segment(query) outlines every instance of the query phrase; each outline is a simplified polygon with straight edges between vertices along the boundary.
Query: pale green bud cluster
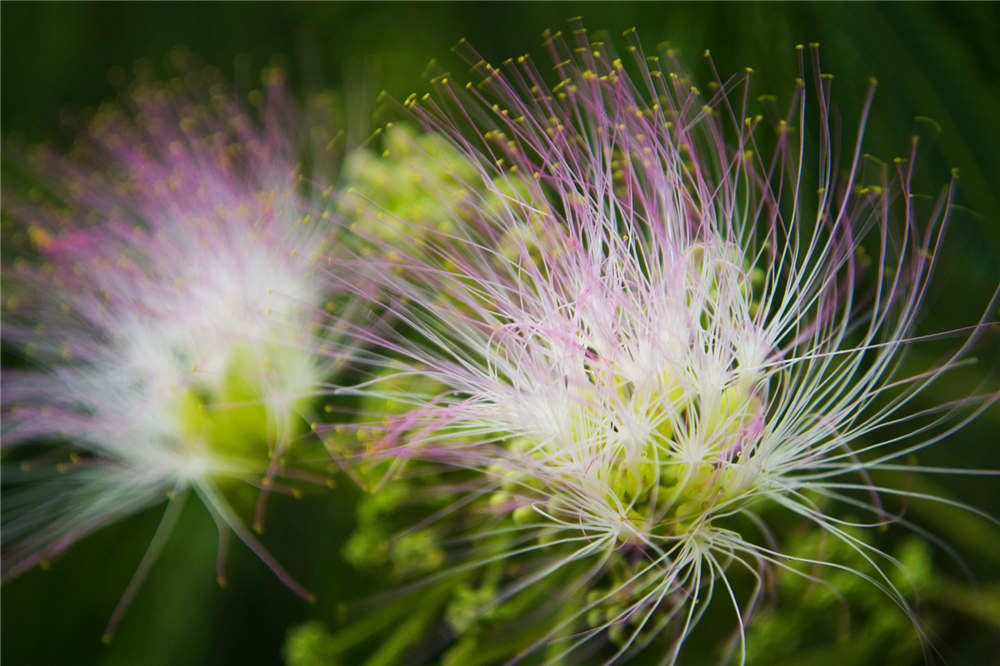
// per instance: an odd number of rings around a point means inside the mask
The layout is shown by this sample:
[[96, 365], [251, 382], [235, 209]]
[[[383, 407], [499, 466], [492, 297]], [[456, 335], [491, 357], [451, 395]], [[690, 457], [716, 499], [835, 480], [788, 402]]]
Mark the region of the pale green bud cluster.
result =
[[358, 228], [382, 241], [391, 242], [404, 239], [411, 243], [412, 231], [408, 225], [420, 225], [446, 232], [452, 227], [454, 218], [448, 208], [442, 205], [443, 200], [457, 206], [467, 195], [468, 183], [478, 178], [475, 168], [441, 137], [431, 134], [417, 132], [403, 125], [390, 124], [378, 133], [381, 140], [381, 152], [368, 148], [357, 149], [346, 157], [343, 169], [346, 191], [338, 200], [341, 213]]

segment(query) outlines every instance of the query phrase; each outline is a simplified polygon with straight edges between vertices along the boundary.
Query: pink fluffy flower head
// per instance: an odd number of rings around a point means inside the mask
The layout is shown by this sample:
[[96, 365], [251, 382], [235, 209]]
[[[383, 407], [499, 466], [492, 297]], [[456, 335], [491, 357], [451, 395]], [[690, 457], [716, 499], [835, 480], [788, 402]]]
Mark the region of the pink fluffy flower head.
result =
[[[26, 229], [38, 260], [23, 258], [5, 268], [4, 344], [26, 356], [28, 369], [5, 371], [3, 381], [3, 443], [9, 460], [21, 460], [19, 468], [5, 471], [4, 525], [4, 574], [12, 576], [56, 555], [80, 538], [120, 518], [172, 498], [154, 540], [112, 620], [111, 631], [176, 520], [186, 490], [196, 493], [220, 528], [220, 572], [227, 532], [233, 531], [300, 596], [309, 594], [288, 576], [247, 529], [226, 495], [238, 480], [259, 488], [254, 522], [258, 530], [268, 491], [299, 492], [285, 480], [314, 478], [286, 464], [286, 452], [302, 435], [310, 396], [331, 367], [315, 350], [322, 342], [314, 324], [324, 305], [324, 290], [308, 273], [331, 237], [324, 192], [305, 179], [299, 161], [318, 140], [320, 149], [309, 154], [313, 176], [326, 178], [323, 132], [330, 128], [332, 108], [321, 100], [300, 112], [289, 102], [280, 70], [267, 70], [262, 90], [250, 92], [251, 108], [241, 103], [214, 72], [181, 64], [181, 74], [169, 84], [134, 83], [122, 105], [101, 107], [70, 157], [40, 151], [36, 165], [47, 193], [8, 207], [8, 214]], [[306, 126], [318, 123], [313, 133], [300, 138], [296, 123]]]
[[[566, 655], [611, 630], [617, 643], [609, 662], [634, 654], [663, 633], [673, 636], [663, 661], [671, 662], [714, 595], [729, 601], [744, 627], [773, 569], [846, 568], [846, 563], [798, 561], [776, 545], [767, 521], [775, 512], [798, 516], [851, 547], [871, 568], [856, 571], [909, 609], [889, 575], [893, 560], [857, 536], [846, 513], [868, 511], [868, 527], [889, 521], [880, 498], [907, 493], [872, 481], [872, 471], [907, 469], [906, 457], [938, 441], [998, 398], [977, 395], [925, 411], [912, 409], [913, 400], [959, 363], [983, 323], [970, 327], [955, 351], [922, 372], [901, 373], [900, 353], [910, 344], [949, 214], [954, 183], [924, 212], [909, 189], [917, 149], [887, 165], [863, 157], [861, 141], [876, 85], [869, 88], [856, 137], [843, 154], [832, 129], [830, 80], [800, 47], [800, 75], [786, 114], [756, 114], [750, 71], [700, 90], [673, 57], [647, 59], [634, 39], [629, 66], [576, 25], [571, 36], [547, 39], [559, 82], [551, 87], [526, 55], [496, 68], [461, 44], [481, 81], [463, 85], [447, 75], [435, 79], [435, 92], [404, 103], [428, 130], [449, 138], [455, 151], [479, 171], [471, 181], [452, 168], [464, 191], [427, 168], [426, 182], [453, 219], [445, 226], [395, 220], [398, 232], [414, 239], [357, 265], [385, 285], [376, 304], [396, 325], [352, 328], [355, 338], [380, 350], [365, 359], [392, 379], [349, 389], [413, 407], [365, 423], [365, 437], [378, 433], [377, 455], [394, 460], [394, 473], [414, 458], [477, 471], [483, 477], [456, 506], [480, 506], [487, 521], [470, 543], [503, 542], [497, 551], [472, 552], [469, 567], [507, 557], [519, 571], [495, 603], [574, 566], [584, 573], [560, 595], [591, 592], [540, 644], [561, 635]], [[729, 580], [745, 573], [755, 584], [742, 594]], [[426, 376], [408, 392], [406, 377]], [[804, 79], [814, 69], [815, 98]]]

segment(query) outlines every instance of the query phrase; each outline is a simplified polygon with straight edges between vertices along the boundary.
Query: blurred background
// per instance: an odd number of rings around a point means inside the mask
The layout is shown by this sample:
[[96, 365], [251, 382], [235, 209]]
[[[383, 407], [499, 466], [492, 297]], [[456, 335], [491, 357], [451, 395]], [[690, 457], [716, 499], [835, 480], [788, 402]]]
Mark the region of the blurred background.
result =
[[[915, 189], [936, 195], [954, 167], [961, 169], [958, 203], [921, 326], [925, 333], [975, 323], [1000, 278], [1000, 127], [994, 116], [1000, 111], [1000, 4], [922, 4], [448, 3], [369, 3], [331, 4], [4, 3], [2, 7], [2, 130], [5, 141], [69, 145], [64, 120], [110, 99], [138, 62], [162, 71], [170, 50], [183, 44], [202, 62], [233, 73], [235, 57], [248, 57], [256, 70], [279, 58], [298, 78], [299, 87], [344, 89], [353, 107], [367, 113], [380, 89], [399, 99], [426, 89], [424, 73], [431, 59], [460, 76], [469, 70], [449, 49], [463, 36], [491, 61], [530, 52], [544, 69], [541, 32], [563, 28], [570, 17], [580, 14], [591, 31], [605, 30], [620, 47], [622, 30], [635, 26], [648, 51], [668, 40], [697, 74], [707, 75], [702, 52], [710, 48], [722, 76], [751, 65], [758, 74], [758, 89], [787, 95], [796, 74], [795, 43], [820, 42], [824, 68], [837, 75], [832, 88], [847, 128], [854, 127], [869, 75], [880, 83], [867, 135], [866, 150], [885, 159], [908, 150], [915, 116], [931, 117], [942, 130], [924, 149]], [[3, 586], [2, 657], [5, 664], [278, 664], [287, 629], [313, 617], [333, 627], [352, 618], [350, 601], [362, 598], [378, 584], [373, 574], [354, 571], [341, 559], [341, 546], [353, 527], [357, 491], [345, 477], [334, 494], [274, 503], [263, 538], [279, 560], [319, 597], [312, 607], [293, 596], [245, 548], [233, 547], [229, 556], [229, 589], [220, 590], [215, 581], [216, 529], [198, 502], [188, 502], [185, 515], [110, 645], [99, 642], [107, 620], [148, 544], [161, 512], [154, 509], [107, 529], [78, 544], [45, 571], [35, 571]], [[978, 582], [970, 582], [938, 551], [931, 553], [939, 575], [925, 599], [934, 617], [931, 639], [952, 666], [1000, 663], [1000, 538], [988, 522], [954, 510], [914, 502], [909, 515], [965, 554]], [[921, 457], [921, 463], [998, 469], [1000, 410], [993, 408], [971, 425]], [[945, 478], [934, 477], [933, 488], [1000, 516], [1000, 490], [996, 478]], [[980, 364], [951, 378], [946, 390], [969, 393], [982, 384], [996, 391], [999, 337], [995, 334], [980, 347]], [[792, 646], [782, 658], [762, 658], [757, 663], [821, 663]], [[714, 663], [695, 647], [685, 664]], [[887, 663], [866, 651], [856, 663]], [[857, 636], [833, 634], [845, 650]]]

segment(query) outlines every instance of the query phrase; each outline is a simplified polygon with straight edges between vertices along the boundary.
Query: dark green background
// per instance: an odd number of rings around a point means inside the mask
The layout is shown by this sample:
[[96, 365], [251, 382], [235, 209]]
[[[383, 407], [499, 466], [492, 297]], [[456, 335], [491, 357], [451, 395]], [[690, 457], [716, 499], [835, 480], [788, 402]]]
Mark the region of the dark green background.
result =
[[[425, 88], [421, 75], [431, 57], [458, 75], [466, 68], [448, 49], [463, 36], [493, 61], [530, 51], [544, 64], [540, 45], [543, 28], [564, 28], [566, 18], [582, 14], [589, 28], [616, 35], [634, 25], [650, 50], [665, 39], [678, 46], [696, 71], [703, 71], [702, 51], [710, 47], [723, 74], [753, 65], [765, 88], [787, 93], [795, 72], [794, 43], [820, 41], [825, 69], [835, 73], [834, 95], [850, 128], [869, 75], [879, 78], [879, 91], [869, 130], [869, 151], [886, 158], [907, 149], [915, 115], [934, 117], [944, 131], [925, 151], [916, 188], [934, 193], [955, 166], [962, 170], [959, 200], [969, 211], [956, 214], [922, 326], [928, 332], [975, 322], [1000, 277], [1000, 122], [1000, 49], [995, 36], [1000, 25], [1000, 7], [988, 4], [655, 4], [651, 3], [395, 4], [22, 4], [2, 4], [2, 113], [4, 137], [22, 143], [68, 143], [61, 119], [113, 97], [112, 67], [130, 68], [142, 58], [159, 68], [173, 46], [186, 45], [201, 61], [232, 73], [234, 55], [248, 53], [257, 68], [279, 53], [306, 86], [339, 86], [374, 71], [353, 95], [362, 108], [382, 87], [398, 98]], [[340, 601], [363, 596], [370, 582], [340, 561], [339, 545], [352, 524], [354, 491], [345, 480], [336, 497], [286, 502], [270, 515], [265, 540], [284, 564], [321, 597], [315, 609], [299, 602], [244, 549], [234, 544], [229, 560], [230, 590], [222, 591], [214, 584], [215, 530], [204, 510], [190, 501], [182, 523], [108, 648], [99, 643], [104, 625], [155, 527], [158, 512], [148, 512], [80, 543], [46, 572], [33, 572], [3, 588], [3, 660], [5, 664], [277, 664], [286, 627], [311, 616], [334, 617]], [[997, 467], [1000, 416], [996, 409], [925, 456], [924, 461], [967, 467]], [[1000, 645], [985, 626], [956, 618], [936, 640], [954, 665], [996, 663]], [[996, 479], [939, 480], [962, 499], [1000, 514]], [[971, 390], [983, 380], [996, 391], [998, 335], [981, 346], [981, 365], [952, 381], [952, 388]], [[998, 580], [995, 562], [972, 555], [969, 561], [985, 581]], [[971, 551], [1000, 549], [995, 533], [985, 525]]]

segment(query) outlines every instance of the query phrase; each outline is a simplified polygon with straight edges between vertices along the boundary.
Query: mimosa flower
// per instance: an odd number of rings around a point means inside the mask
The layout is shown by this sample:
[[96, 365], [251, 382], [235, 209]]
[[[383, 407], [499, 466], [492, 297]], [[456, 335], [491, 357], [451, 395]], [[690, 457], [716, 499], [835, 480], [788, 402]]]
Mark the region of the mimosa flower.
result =
[[[671, 663], [713, 597], [725, 598], [739, 618], [739, 638], [775, 567], [815, 577], [815, 570], [851, 568], [909, 610], [890, 573], [894, 560], [855, 535], [848, 513], [867, 509], [871, 526], [890, 522], [880, 498], [909, 494], [872, 480], [875, 470], [921, 470], [906, 458], [940, 440], [998, 399], [996, 394], [972, 395], [930, 410], [913, 409], [913, 400], [959, 363], [986, 320], [968, 328], [953, 353], [921, 372], [903, 372], [899, 354], [917, 340], [916, 323], [951, 207], [954, 180], [925, 212], [910, 187], [917, 149], [887, 165], [862, 156], [863, 135], [876, 84], [868, 89], [855, 139], [843, 155], [832, 128], [830, 85], [814, 50], [815, 100], [806, 85], [805, 49], [799, 49], [801, 72], [787, 113], [771, 119], [752, 110], [751, 71], [699, 90], [673, 57], [647, 59], [635, 41], [629, 66], [577, 26], [569, 44], [558, 34], [548, 40], [560, 82], [551, 88], [527, 56], [495, 69], [462, 44], [482, 81], [463, 85], [447, 75], [435, 79], [436, 95], [412, 96], [404, 103], [429, 131], [445, 136], [479, 175], [424, 167], [431, 154], [411, 162], [454, 221], [448, 226], [395, 218], [390, 251], [358, 261], [358, 269], [383, 285], [375, 304], [394, 325], [350, 328], [357, 340], [381, 350], [365, 358], [387, 376], [347, 390], [400, 404], [359, 427], [370, 454], [392, 460], [394, 475], [411, 459], [433, 461], [483, 474], [456, 505], [477, 507], [492, 520], [470, 538], [469, 561], [454, 571], [506, 560], [518, 571], [492, 598], [493, 609], [528, 586], [574, 571], [575, 583], [559, 582], [555, 598], [584, 601], [527, 652], [559, 637], [554, 659], [580, 649], [594, 637], [610, 634], [615, 643], [608, 662], [634, 655], [661, 634], [671, 637], [663, 662]], [[774, 541], [768, 519], [781, 513], [806, 519], [856, 553], [870, 568], [786, 555]], [[755, 585], [742, 592], [730, 579], [747, 573]], [[406, 391], [407, 376], [427, 378]]]
[[[263, 91], [252, 91], [250, 110], [212, 72], [187, 68], [170, 85], [134, 84], [123, 106], [101, 108], [73, 154], [64, 158], [42, 151], [37, 162], [46, 194], [7, 208], [31, 238], [38, 260], [24, 258], [5, 268], [4, 343], [26, 355], [28, 369], [5, 371], [3, 441], [10, 462], [20, 460], [20, 469], [5, 470], [4, 525], [4, 574], [12, 576], [56, 555], [77, 540], [111, 522], [172, 498], [157, 534], [112, 619], [110, 632], [157, 554], [180, 511], [180, 498], [191, 490], [206, 506], [220, 529], [220, 583], [226, 534], [234, 532], [297, 594], [311, 596], [285, 573], [246, 527], [226, 495], [241, 481], [260, 488], [254, 522], [259, 530], [267, 491], [299, 492], [281, 479], [317, 480], [285, 456], [308, 429], [310, 399], [333, 366], [318, 350], [325, 343], [316, 323], [323, 314], [327, 290], [309, 272], [331, 240], [329, 205], [316, 181], [334, 176], [324, 152], [333, 107], [321, 99], [300, 112], [289, 102], [280, 71], [268, 70]], [[299, 158], [309, 158], [310, 174], [297, 167]]]

